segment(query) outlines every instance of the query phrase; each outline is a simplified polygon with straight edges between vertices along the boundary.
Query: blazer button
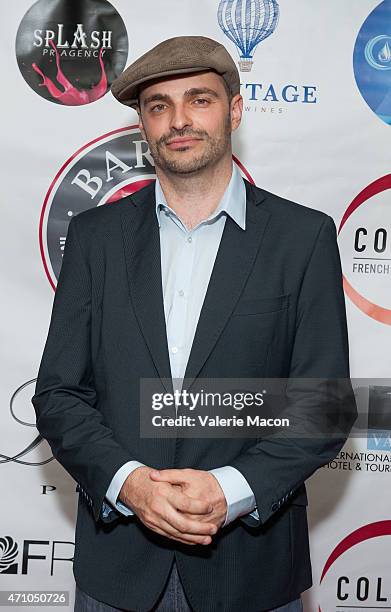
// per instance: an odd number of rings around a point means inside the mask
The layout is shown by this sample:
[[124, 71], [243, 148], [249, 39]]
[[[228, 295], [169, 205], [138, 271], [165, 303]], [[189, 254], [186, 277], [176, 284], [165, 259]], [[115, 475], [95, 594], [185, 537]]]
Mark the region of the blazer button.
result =
[[279, 507], [278, 502], [277, 504], [276, 502], [272, 504], [271, 509], [274, 513], [278, 508]]

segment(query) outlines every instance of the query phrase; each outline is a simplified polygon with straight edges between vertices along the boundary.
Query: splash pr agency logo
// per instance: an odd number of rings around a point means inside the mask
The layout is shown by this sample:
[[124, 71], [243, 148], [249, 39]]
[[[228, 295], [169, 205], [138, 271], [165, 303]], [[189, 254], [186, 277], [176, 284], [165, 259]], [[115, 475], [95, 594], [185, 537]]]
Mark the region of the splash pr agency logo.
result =
[[391, 91], [390, 86], [391, 72], [391, 0], [384, 0], [372, 11], [364, 22], [358, 34], [354, 48], [353, 61], [354, 72], [357, 85], [366, 103], [377, 116], [387, 124], [391, 126]]
[[[112, 131], [97, 138], [83, 146], [71, 156], [61, 167], [50, 186], [45, 198], [40, 217], [39, 235], [41, 255], [46, 275], [50, 283], [55, 290], [62, 262], [62, 258], [69, 222], [73, 216], [92, 207], [111, 204], [137, 191], [156, 179], [154, 163], [148, 144], [142, 137], [137, 124]], [[253, 183], [253, 179], [237, 158], [233, 155], [233, 160], [247, 179]]]
[[391, 210], [390, 205], [391, 173], [376, 180], [363, 189], [353, 200], [346, 209], [339, 226], [338, 234], [343, 266], [343, 279], [344, 291], [350, 299], [362, 312], [376, 321], [391, 326], [391, 297], [389, 289], [391, 270]]
[[59, 540], [46, 540], [24, 539], [20, 544], [10, 535], [0, 536], [0, 575], [31, 575], [38, 571], [38, 565], [41, 576], [44, 564], [47, 575], [53, 576], [57, 567], [61, 572], [64, 562], [73, 564], [74, 558], [74, 542]]
[[71, 3], [67, 0], [38, 0], [25, 14], [19, 26], [16, 38], [16, 57], [21, 74], [31, 89], [47, 100], [57, 104], [72, 106], [88, 104], [102, 98], [109, 89], [113, 80], [124, 70], [128, 53], [128, 39], [124, 22], [114, 7], [106, 0], [81, 0]]
[[[362, 526], [346, 536], [336, 545], [326, 561], [321, 574], [319, 596], [321, 600], [317, 608], [318, 612], [329, 612], [329, 610], [360, 610], [364, 609], [385, 610], [391, 607], [390, 573], [385, 570], [389, 556], [389, 545], [391, 533], [391, 520], [383, 520]], [[363, 569], [360, 559], [371, 559], [372, 561], [367, 571]]]
[[[279, 21], [280, 11], [277, 0], [220, 0], [217, 12], [217, 20], [222, 31], [229, 41], [234, 44], [239, 55], [238, 65], [241, 72], [247, 74], [253, 69], [255, 52], [259, 44], [263, 42], [274, 34]], [[244, 112], [251, 112], [280, 114], [295, 105], [299, 104], [314, 105], [318, 102], [316, 85], [285, 83], [259, 82], [246, 80], [241, 86], [241, 93], [244, 99]]]

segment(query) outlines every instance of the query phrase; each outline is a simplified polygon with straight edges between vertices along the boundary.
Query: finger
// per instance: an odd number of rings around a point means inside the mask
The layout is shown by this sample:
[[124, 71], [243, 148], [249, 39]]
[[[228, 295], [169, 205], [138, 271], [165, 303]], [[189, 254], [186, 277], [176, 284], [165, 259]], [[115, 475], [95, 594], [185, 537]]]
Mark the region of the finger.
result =
[[162, 528], [166, 536], [184, 543], [191, 544], [210, 544], [212, 540], [211, 536], [207, 534], [197, 534], [184, 532], [176, 529], [171, 523], [163, 518], [161, 518], [159, 527]]
[[191, 514], [210, 514], [213, 510], [213, 505], [206, 500], [202, 500], [191, 497], [185, 494], [178, 490], [174, 490], [172, 493], [167, 496], [167, 498], [174, 507], [178, 510]]
[[215, 534], [217, 530], [216, 525], [211, 522], [201, 522], [197, 520], [193, 520], [187, 517], [182, 513], [178, 512], [175, 507], [171, 507], [169, 506], [167, 510], [166, 515], [162, 518], [168, 522], [171, 528], [175, 530], [175, 535], [179, 535], [188, 534], [204, 536]]
[[212, 540], [211, 539], [209, 535], [209, 537], [205, 537], [202, 541], [196, 541], [188, 539], [184, 539], [183, 537], [176, 537], [172, 535], [169, 534], [161, 529], [157, 527], [155, 528], [154, 526], [153, 530], [162, 535], [170, 539], [189, 545], [205, 545], [210, 544]]
[[[187, 518], [204, 522], [209, 521], [207, 522], [213, 523], [213, 521], [218, 517], [213, 514], [209, 517], [204, 518], [200, 515], [183, 512], [185, 513], [181, 513]], [[181, 512], [180, 509], [179, 512]]]
[[155, 525], [152, 525], [145, 523], [148, 528], [157, 533], [163, 536], [183, 543], [193, 545], [197, 543], [193, 541], [189, 541], [182, 538], [173, 537], [172, 535], [163, 529]]
[[173, 483], [178, 483], [176, 484], [187, 482], [188, 480], [183, 474], [182, 470], [170, 469], [159, 471], [154, 470], [149, 473], [150, 478], [154, 479], [159, 480], [167, 481]]

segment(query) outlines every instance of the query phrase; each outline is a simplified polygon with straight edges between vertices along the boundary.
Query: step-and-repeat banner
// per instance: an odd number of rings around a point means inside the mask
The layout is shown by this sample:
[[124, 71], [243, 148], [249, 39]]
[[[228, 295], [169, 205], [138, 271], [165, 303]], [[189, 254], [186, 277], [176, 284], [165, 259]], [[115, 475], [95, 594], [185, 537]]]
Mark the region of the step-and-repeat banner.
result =
[[[391, 537], [390, 437], [380, 433], [390, 426], [391, 388], [381, 382], [390, 375], [391, 307], [391, 176], [390, 153], [391, 119], [391, 0], [327, 0], [186, 0], [130, 2], [126, 0], [22, 0], [2, 3], [0, 45], [3, 80], [1, 107], [2, 131], [2, 216], [1, 233], [2, 299], [0, 454], [0, 590], [69, 590], [69, 609], [73, 609], [74, 581], [72, 570], [77, 493], [75, 482], [53, 458], [48, 445], [36, 432], [31, 398], [46, 337], [70, 218], [83, 210], [115, 201], [154, 178], [153, 165], [137, 127], [137, 112], [118, 104], [109, 91], [111, 83], [125, 66], [161, 40], [178, 35], [206, 35], [223, 42], [239, 65], [244, 106], [242, 124], [233, 136], [234, 158], [244, 176], [267, 190], [330, 214], [336, 223], [343, 268], [350, 341], [351, 377], [375, 379], [370, 391], [383, 401], [367, 401], [369, 429], [359, 437], [351, 436], [336, 459], [308, 479], [308, 509], [314, 586], [305, 594], [305, 612], [391, 608]], [[137, 153], [137, 168], [129, 161]]]

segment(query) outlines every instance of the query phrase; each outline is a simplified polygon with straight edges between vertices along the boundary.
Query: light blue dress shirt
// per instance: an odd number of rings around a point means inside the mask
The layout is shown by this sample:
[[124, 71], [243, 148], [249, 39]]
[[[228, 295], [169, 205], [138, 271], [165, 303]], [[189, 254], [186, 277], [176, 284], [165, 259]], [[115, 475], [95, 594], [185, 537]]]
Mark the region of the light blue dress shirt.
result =
[[[156, 212], [160, 235], [162, 284], [169, 356], [174, 389], [181, 387], [197, 324], [224, 228], [227, 214], [245, 231], [246, 211], [246, 191], [244, 182], [236, 165], [232, 163], [232, 173], [230, 181], [218, 206], [211, 215], [189, 230], [174, 211], [168, 206], [158, 179], [155, 184]], [[217, 479], [224, 493], [227, 503], [227, 511], [223, 527], [242, 515], [249, 514], [259, 520], [254, 493], [245, 478], [235, 467], [228, 465], [209, 470]], [[105, 518], [114, 508], [126, 515], [134, 514], [130, 508], [117, 499], [123, 484], [130, 473], [135, 469], [146, 464], [131, 460], [120, 467], [114, 476], [108, 488], [101, 512]]]

